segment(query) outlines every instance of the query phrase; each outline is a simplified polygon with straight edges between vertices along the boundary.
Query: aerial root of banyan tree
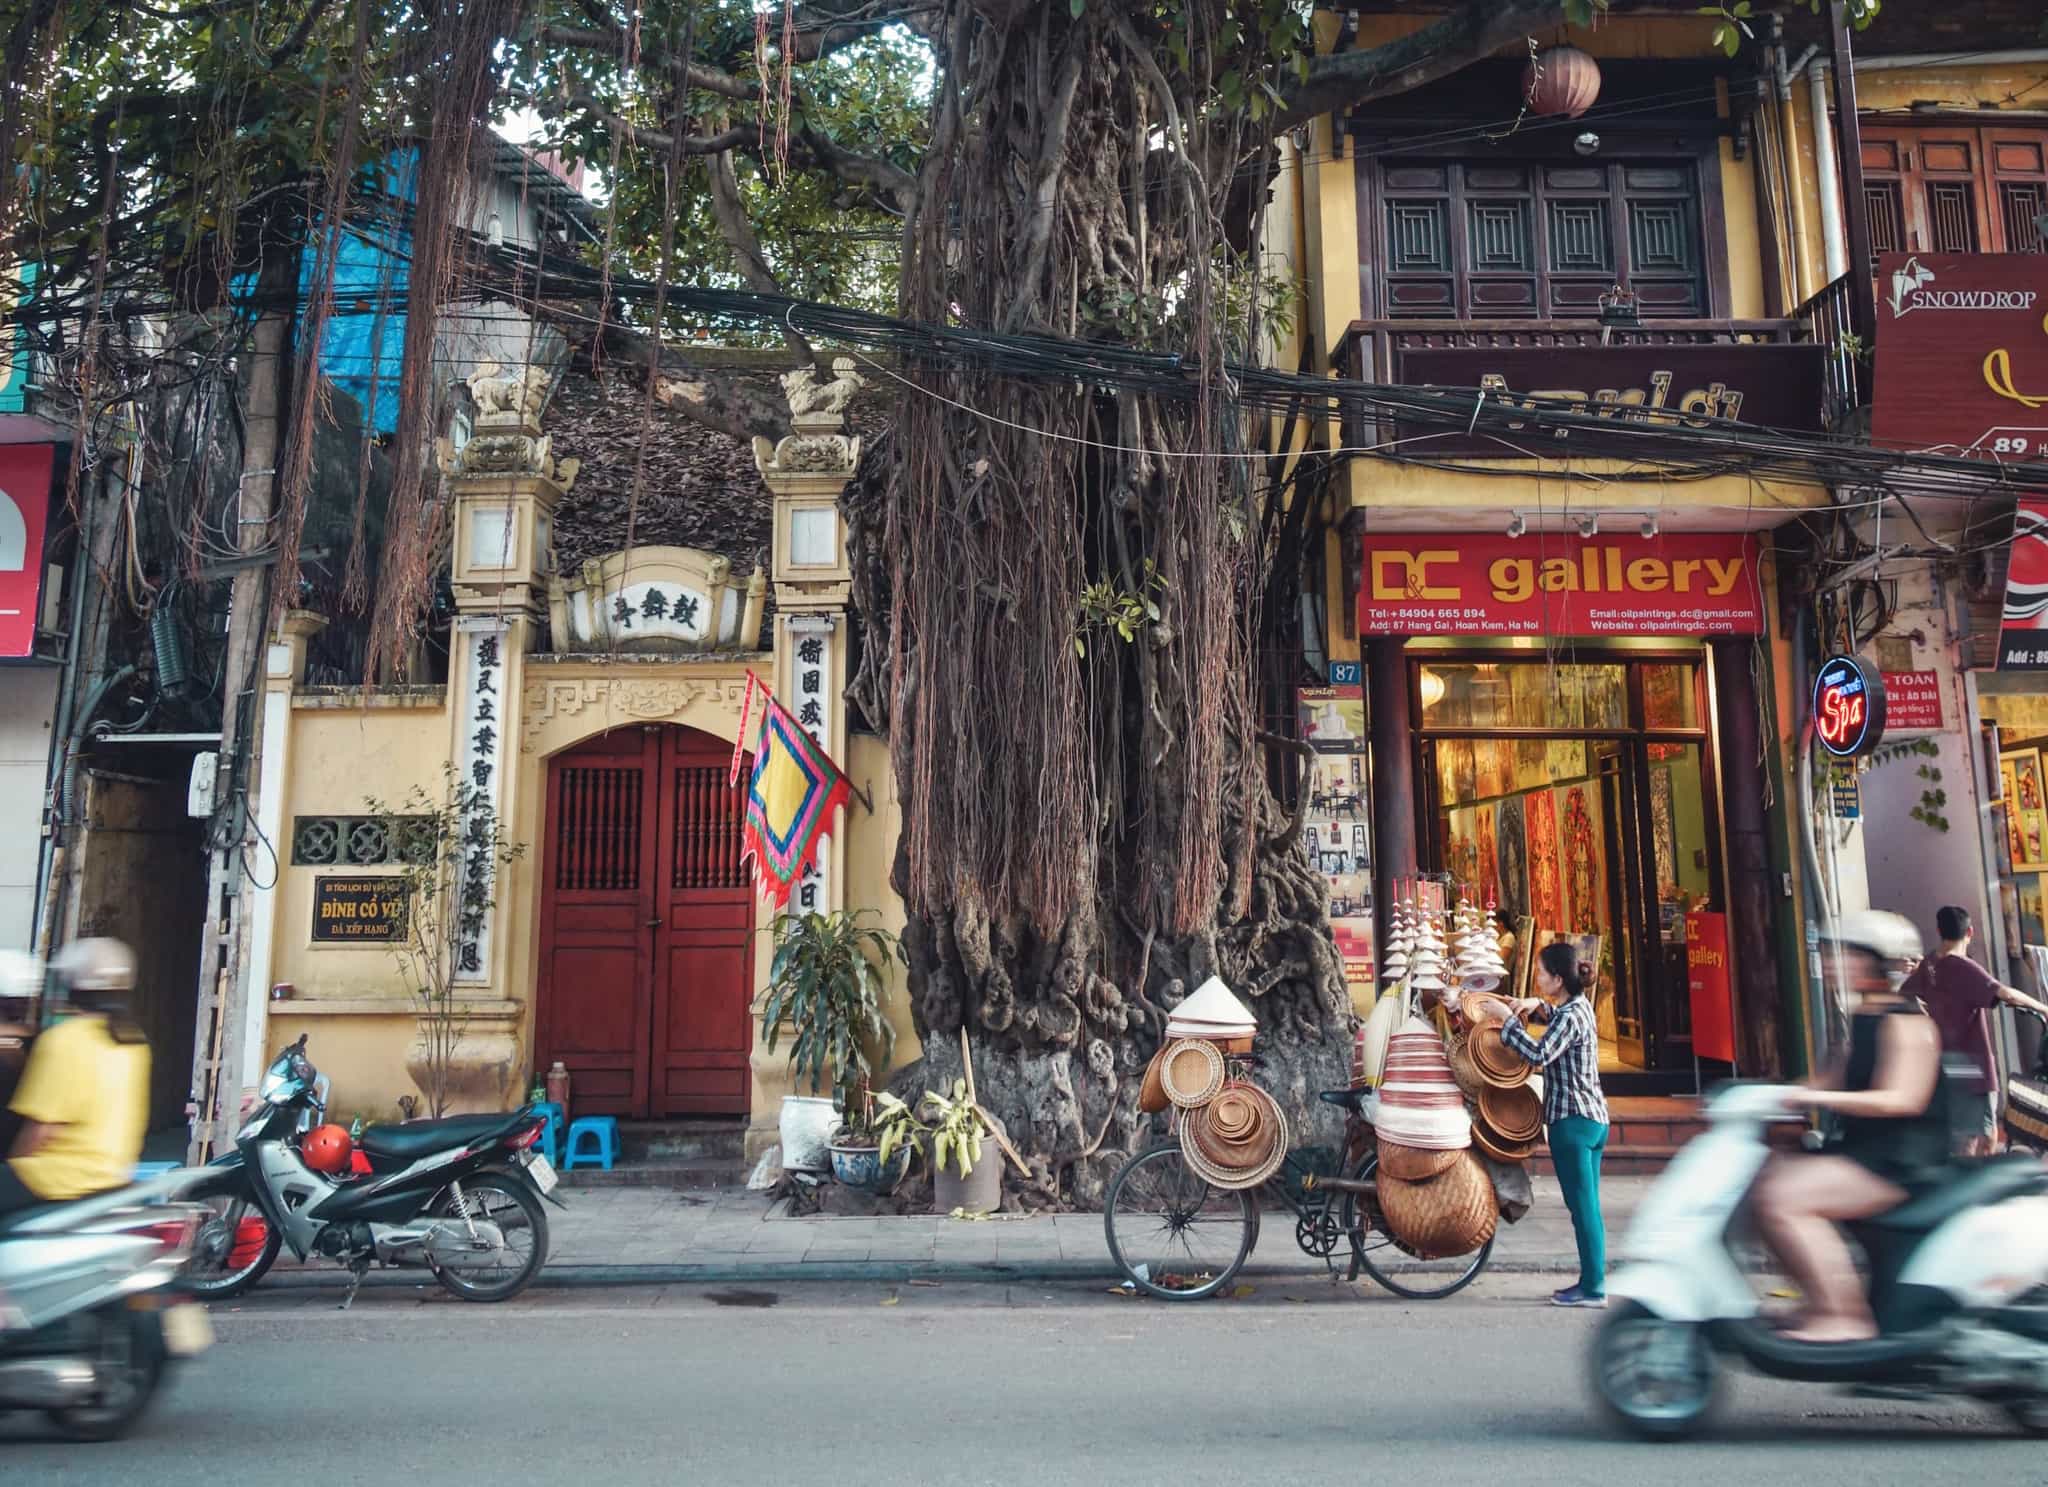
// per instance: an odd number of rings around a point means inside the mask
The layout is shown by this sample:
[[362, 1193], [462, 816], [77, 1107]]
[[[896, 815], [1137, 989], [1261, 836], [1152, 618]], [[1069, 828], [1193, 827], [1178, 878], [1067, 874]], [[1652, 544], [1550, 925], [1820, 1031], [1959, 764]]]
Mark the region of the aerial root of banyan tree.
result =
[[903, 277], [905, 312], [914, 318], [1090, 338], [1182, 352], [1191, 370], [1185, 396], [1032, 385], [993, 371], [911, 366], [885, 473], [857, 482], [846, 498], [871, 661], [855, 695], [889, 735], [904, 823], [894, 878], [907, 907], [908, 996], [926, 1055], [894, 1082], [908, 1094], [958, 1078], [964, 1027], [979, 1095], [1032, 1170], [1011, 1187], [1027, 1205], [1093, 1206], [1120, 1162], [1155, 1138], [1135, 1099], [1172, 1007], [1210, 975], [1221, 975], [1259, 1016], [1262, 1083], [1280, 1100], [1301, 1140], [1334, 1144], [1333, 1120], [1313, 1095], [1345, 1079], [1352, 1009], [1328, 923], [1328, 895], [1269, 790], [1255, 703], [1267, 561], [1249, 461], [1185, 455], [1242, 450], [1249, 431], [1219, 370], [1256, 330], [1231, 323], [1221, 223], [1236, 169], [1257, 150], [1206, 102], [1222, 69], [1257, 70], [1264, 57], [1224, 54], [1214, 6], [1189, 6], [1190, 29], [1173, 45], [1154, 5], [955, 6], [938, 30], [939, 100]]

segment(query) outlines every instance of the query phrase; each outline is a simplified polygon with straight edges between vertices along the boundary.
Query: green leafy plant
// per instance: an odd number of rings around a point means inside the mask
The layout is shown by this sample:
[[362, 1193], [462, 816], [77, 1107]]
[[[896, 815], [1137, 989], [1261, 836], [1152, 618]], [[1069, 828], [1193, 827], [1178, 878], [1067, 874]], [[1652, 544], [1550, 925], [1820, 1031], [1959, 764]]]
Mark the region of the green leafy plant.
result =
[[886, 971], [891, 960], [908, 964], [899, 939], [890, 931], [860, 923], [873, 910], [778, 915], [771, 928], [775, 939], [769, 987], [760, 1012], [764, 1046], [774, 1053], [786, 1030], [792, 1035], [789, 1057], [792, 1073], [818, 1095], [830, 1079], [850, 1120], [857, 1117], [854, 1096], [875, 1073], [869, 1050], [878, 1050], [884, 1063], [893, 1051], [895, 1034], [882, 1011], [887, 992]]
[[872, 1095], [866, 1106], [866, 1131], [860, 1134], [874, 1141], [878, 1148], [878, 1162], [886, 1170], [894, 1153], [905, 1146], [916, 1154], [923, 1154], [927, 1129], [905, 1101], [886, 1091]]
[[937, 1091], [926, 1091], [919, 1107], [927, 1122], [925, 1128], [931, 1136], [934, 1170], [943, 1169], [949, 1157], [953, 1159], [960, 1177], [965, 1179], [981, 1159], [983, 1138], [989, 1133], [963, 1078], [955, 1081], [950, 1095]]
[[1166, 591], [1167, 583], [1149, 559], [1144, 562], [1139, 590], [1135, 592], [1120, 588], [1114, 580], [1106, 578], [1091, 583], [1083, 589], [1079, 601], [1074, 646], [1077, 655], [1083, 657], [1087, 654], [1085, 635], [1090, 629], [1112, 630], [1125, 644], [1134, 641], [1141, 627], [1163, 618], [1155, 596]]

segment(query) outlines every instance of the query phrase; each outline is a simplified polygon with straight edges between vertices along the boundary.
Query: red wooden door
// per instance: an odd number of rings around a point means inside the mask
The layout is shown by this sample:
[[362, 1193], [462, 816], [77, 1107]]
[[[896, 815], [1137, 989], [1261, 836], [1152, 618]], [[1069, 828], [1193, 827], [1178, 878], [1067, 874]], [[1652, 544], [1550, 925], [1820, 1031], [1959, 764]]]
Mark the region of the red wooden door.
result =
[[731, 747], [692, 730], [657, 726], [614, 730], [553, 759], [549, 772], [535, 1045], [538, 1068], [560, 1059], [572, 1074], [576, 1110], [642, 1118], [686, 1114], [744, 1114], [748, 1109], [752, 901], [737, 853], [744, 787], [726, 785]]

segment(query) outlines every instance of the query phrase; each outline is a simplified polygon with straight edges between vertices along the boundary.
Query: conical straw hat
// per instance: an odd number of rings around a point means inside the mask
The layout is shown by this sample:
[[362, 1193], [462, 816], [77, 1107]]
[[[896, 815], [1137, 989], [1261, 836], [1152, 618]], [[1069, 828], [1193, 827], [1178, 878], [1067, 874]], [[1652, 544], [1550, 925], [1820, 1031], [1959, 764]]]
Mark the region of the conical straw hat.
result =
[[1235, 996], [1220, 978], [1211, 977], [1176, 1007], [1170, 1015], [1175, 1020], [1192, 1023], [1202, 1023], [1220, 1027], [1237, 1027], [1249, 1030], [1256, 1027], [1256, 1018], [1249, 1008]]

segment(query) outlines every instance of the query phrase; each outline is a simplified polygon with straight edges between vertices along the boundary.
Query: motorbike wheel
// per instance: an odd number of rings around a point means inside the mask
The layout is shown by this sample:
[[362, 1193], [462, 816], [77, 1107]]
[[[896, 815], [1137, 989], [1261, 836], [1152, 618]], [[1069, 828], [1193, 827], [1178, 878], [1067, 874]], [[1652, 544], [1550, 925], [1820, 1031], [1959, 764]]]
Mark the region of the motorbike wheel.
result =
[[[489, 1269], [436, 1265], [433, 1272], [445, 1289], [463, 1300], [495, 1303], [513, 1298], [528, 1286], [547, 1260], [548, 1227], [541, 1201], [525, 1178], [499, 1172], [485, 1172], [462, 1184], [468, 1217], [499, 1224], [505, 1238], [505, 1251]], [[452, 1191], [444, 1195], [435, 1208], [435, 1217], [460, 1221], [464, 1215]]]
[[[209, 1200], [212, 1216], [204, 1223], [193, 1257], [183, 1273], [184, 1286], [197, 1300], [212, 1301], [229, 1299], [244, 1293], [265, 1275], [281, 1251], [281, 1235], [275, 1226], [265, 1223], [265, 1240], [255, 1256], [238, 1269], [227, 1269], [226, 1256], [231, 1251], [235, 1233], [252, 1206], [247, 1198]], [[219, 1260], [209, 1260], [207, 1250], [218, 1245]]]
[[131, 1308], [124, 1302], [103, 1307], [90, 1315], [98, 1330], [95, 1365], [100, 1377], [100, 1391], [93, 1403], [50, 1410], [47, 1415], [63, 1435], [77, 1441], [105, 1441], [124, 1435], [140, 1418], [155, 1397], [168, 1356], [159, 1312]]
[[1695, 1433], [1709, 1416], [1717, 1390], [1718, 1362], [1702, 1328], [1696, 1324], [1664, 1320], [1636, 1302], [1624, 1302], [1612, 1311], [1597, 1331], [1591, 1351], [1592, 1385], [1610, 1417], [1626, 1431], [1649, 1441], [1681, 1440]]

